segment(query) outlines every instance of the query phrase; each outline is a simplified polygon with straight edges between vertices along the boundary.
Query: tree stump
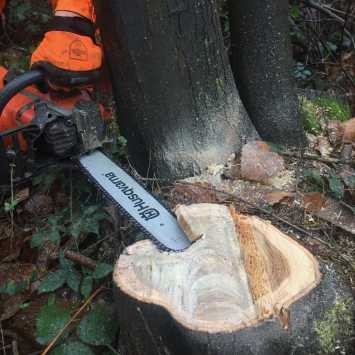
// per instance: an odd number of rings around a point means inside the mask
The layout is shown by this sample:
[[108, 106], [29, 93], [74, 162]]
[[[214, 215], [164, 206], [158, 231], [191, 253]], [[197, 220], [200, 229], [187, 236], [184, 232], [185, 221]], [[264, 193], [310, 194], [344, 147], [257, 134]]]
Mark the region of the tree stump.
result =
[[121, 354], [143, 355], [208, 354], [288, 354], [313, 353], [318, 345], [315, 333], [314, 324], [335, 301], [335, 290], [339, 289], [337, 282], [327, 276], [322, 279], [317, 260], [302, 246], [267, 222], [257, 217], [238, 215], [231, 209], [223, 205], [207, 204], [197, 204], [189, 206], [179, 206], [176, 212], [180, 224], [190, 238], [197, 241], [187, 250], [181, 253], [160, 252], [153, 243], [147, 240], [141, 241], [127, 248], [117, 262], [114, 273], [118, 319], [121, 327], [119, 349]]

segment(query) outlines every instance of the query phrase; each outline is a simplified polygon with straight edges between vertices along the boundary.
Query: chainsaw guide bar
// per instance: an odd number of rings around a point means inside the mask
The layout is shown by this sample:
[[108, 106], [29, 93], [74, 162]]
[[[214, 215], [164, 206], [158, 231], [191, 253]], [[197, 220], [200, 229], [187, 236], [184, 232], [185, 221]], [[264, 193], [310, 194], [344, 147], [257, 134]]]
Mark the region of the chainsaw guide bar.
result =
[[182, 251], [189, 247], [191, 243], [178, 224], [176, 218], [154, 197], [147, 191], [142, 186], [102, 152], [98, 150], [91, 153], [83, 155], [78, 159], [79, 165], [85, 174], [106, 197], [122, 212], [136, 222], [136, 224], [148, 238], [152, 239], [157, 244], [160, 249], [168, 251]]

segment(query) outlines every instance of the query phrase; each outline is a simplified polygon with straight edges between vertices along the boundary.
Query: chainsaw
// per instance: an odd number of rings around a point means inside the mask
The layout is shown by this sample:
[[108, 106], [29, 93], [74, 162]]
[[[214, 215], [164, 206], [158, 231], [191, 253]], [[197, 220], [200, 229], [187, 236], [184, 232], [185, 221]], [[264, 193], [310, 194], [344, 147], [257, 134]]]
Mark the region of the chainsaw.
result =
[[49, 93], [45, 94], [37, 88], [44, 80], [44, 74], [39, 70], [32, 70], [19, 76], [11, 77], [10, 73], [0, 66], [0, 136], [0, 186], [20, 183], [30, 179], [41, 170], [45, 170], [50, 166], [59, 162], [75, 162], [89, 179], [121, 212], [131, 218], [147, 237], [153, 240], [162, 250], [181, 251], [189, 247], [191, 243], [179, 226], [173, 215], [150, 193], [121, 167], [105, 154], [103, 147], [107, 141], [106, 128], [102, 107], [91, 96], [87, 91], [81, 91], [76, 95], [65, 98]]

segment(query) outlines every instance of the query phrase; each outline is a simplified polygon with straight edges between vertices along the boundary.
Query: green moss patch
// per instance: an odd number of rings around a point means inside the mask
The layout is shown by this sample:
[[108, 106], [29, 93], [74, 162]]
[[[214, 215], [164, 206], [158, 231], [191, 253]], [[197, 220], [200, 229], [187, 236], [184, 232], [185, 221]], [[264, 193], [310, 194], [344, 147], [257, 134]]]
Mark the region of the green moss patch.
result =
[[334, 306], [329, 310], [328, 310], [323, 319], [315, 323], [315, 330], [318, 336], [318, 340], [320, 345], [320, 354], [324, 355], [337, 354], [350, 354], [351, 344], [355, 335], [354, 326], [354, 309], [353, 300], [348, 298], [342, 298], [337, 300]]

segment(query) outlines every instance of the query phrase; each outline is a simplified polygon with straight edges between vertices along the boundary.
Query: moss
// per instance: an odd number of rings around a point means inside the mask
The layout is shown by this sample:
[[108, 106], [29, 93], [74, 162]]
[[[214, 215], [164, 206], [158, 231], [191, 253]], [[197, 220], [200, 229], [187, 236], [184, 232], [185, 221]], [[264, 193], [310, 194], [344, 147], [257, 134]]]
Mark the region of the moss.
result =
[[348, 352], [351, 348], [351, 343], [355, 334], [354, 329], [354, 311], [353, 300], [349, 298], [342, 298], [337, 300], [334, 306], [329, 310], [327, 312], [322, 320], [316, 322], [315, 326], [315, 330], [318, 336], [318, 340], [320, 345], [320, 354], [324, 355], [337, 354], [351, 354]]
[[302, 96], [300, 100], [301, 104], [300, 110], [304, 128], [306, 132], [314, 134], [318, 134], [322, 133], [322, 124], [320, 123], [325, 123], [329, 121], [335, 120], [343, 122], [351, 118], [351, 109], [349, 104], [342, 102], [335, 98], [331, 97], [320, 97], [313, 100], [310, 100]]
[[300, 111], [305, 131], [309, 133], [316, 134], [321, 133], [322, 130], [321, 127], [318, 116], [318, 111], [317, 113], [318, 108], [316, 104], [310, 100], [306, 99], [307, 98], [301, 98], [301, 104]]
[[340, 102], [340, 101], [335, 98], [331, 97], [321, 97], [315, 100], [315, 104], [322, 110], [324, 115], [327, 120], [337, 120], [343, 122], [351, 118], [351, 109], [349, 104]]

